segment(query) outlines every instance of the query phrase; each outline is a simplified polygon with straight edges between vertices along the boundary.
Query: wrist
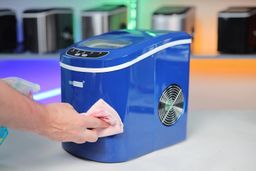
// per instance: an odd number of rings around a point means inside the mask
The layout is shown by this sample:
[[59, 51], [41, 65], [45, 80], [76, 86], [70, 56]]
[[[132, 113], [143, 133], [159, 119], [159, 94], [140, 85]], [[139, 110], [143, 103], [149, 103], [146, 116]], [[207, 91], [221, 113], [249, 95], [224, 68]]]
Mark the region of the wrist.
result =
[[47, 106], [45, 105], [37, 104], [36, 107], [35, 112], [34, 110], [33, 114], [35, 117], [36, 118], [34, 123], [33, 126], [32, 131], [36, 133], [41, 135], [45, 135], [46, 133], [46, 128], [48, 127], [47, 124], [48, 124], [50, 119], [49, 118], [49, 113], [47, 109]]

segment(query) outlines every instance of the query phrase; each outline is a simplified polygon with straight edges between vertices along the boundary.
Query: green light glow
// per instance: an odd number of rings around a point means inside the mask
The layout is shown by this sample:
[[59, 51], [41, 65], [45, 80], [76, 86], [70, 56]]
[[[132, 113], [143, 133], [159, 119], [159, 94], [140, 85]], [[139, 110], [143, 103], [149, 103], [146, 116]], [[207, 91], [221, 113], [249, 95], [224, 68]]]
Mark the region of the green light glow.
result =
[[147, 34], [153, 37], [156, 37], [158, 35], [153, 32], [147, 31], [146, 31]]
[[137, 0], [128, 0], [129, 12], [128, 25], [128, 29], [136, 29], [137, 25], [137, 21], [136, 23], [137, 17]]

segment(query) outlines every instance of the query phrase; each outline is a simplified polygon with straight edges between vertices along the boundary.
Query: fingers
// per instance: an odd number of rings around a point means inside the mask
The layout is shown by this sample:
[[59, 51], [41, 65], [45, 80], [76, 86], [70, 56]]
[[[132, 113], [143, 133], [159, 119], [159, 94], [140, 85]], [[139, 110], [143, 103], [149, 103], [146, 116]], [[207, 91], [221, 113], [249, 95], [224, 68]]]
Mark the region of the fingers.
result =
[[[97, 118], [90, 116], [86, 116], [80, 115], [83, 122], [83, 125], [84, 129], [81, 130], [83, 130], [80, 137], [79, 137], [74, 141], [73, 142], [81, 144], [81, 143], [90, 142], [96, 142], [98, 139], [97, 129], [94, 128], [106, 128], [110, 126], [109, 124]], [[86, 128], [92, 128], [91, 130]]]
[[[109, 124], [100, 119], [96, 117], [89, 116], [83, 115], [78, 115], [81, 116], [83, 122], [83, 126], [86, 128], [105, 128], [109, 127]], [[63, 103], [64, 106], [75, 111], [73, 107], [73, 106], [68, 103]], [[103, 111], [101, 110], [98, 111], [94, 114], [103, 113]]]
[[[45, 129], [49, 130], [50, 131], [45, 131], [45, 135], [50, 138], [56, 140], [64, 142], [73, 142], [81, 144], [81, 143], [90, 142], [96, 142], [98, 139], [97, 129], [104, 128], [106, 128], [110, 126], [109, 124], [98, 118], [93, 116], [79, 115], [71, 105], [67, 103], [58, 103], [56, 104], [51, 104], [47, 105], [47, 110], [49, 114], [49, 116], [53, 116], [49, 119], [48, 125]], [[87, 128], [91, 128], [91, 130], [89, 129]]]
[[83, 126], [87, 128], [106, 128], [110, 126], [109, 124], [105, 122], [98, 118], [90, 116], [82, 116], [81, 114], [81, 118], [83, 119]]
[[82, 135], [75, 140], [73, 141], [76, 143], [81, 144], [87, 142], [96, 142], [98, 139], [97, 131], [96, 130], [92, 130], [86, 129], [80, 134]]

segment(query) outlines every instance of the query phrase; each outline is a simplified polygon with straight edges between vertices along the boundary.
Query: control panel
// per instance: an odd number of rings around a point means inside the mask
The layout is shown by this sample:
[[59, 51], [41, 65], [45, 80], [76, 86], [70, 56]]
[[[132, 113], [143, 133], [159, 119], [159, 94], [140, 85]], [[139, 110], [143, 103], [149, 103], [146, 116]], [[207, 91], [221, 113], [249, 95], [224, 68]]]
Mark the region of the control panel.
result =
[[101, 57], [109, 53], [105, 51], [85, 51], [80, 49], [72, 48], [67, 51], [67, 55], [69, 55], [79, 57], [89, 57], [94, 58]]

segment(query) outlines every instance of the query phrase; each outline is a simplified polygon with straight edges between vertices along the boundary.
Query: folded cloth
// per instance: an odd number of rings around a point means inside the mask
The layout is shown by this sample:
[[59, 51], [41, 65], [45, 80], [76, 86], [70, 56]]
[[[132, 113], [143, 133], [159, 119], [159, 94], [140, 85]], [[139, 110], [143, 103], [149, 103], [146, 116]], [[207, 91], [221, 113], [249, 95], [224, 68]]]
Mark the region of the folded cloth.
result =
[[123, 124], [120, 118], [118, 113], [108, 104], [102, 99], [100, 99], [85, 113], [83, 113], [84, 115], [96, 117], [110, 124], [110, 126], [106, 128], [100, 129], [96, 129], [97, 132], [99, 137], [104, 137], [113, 135], [123, 133]]

